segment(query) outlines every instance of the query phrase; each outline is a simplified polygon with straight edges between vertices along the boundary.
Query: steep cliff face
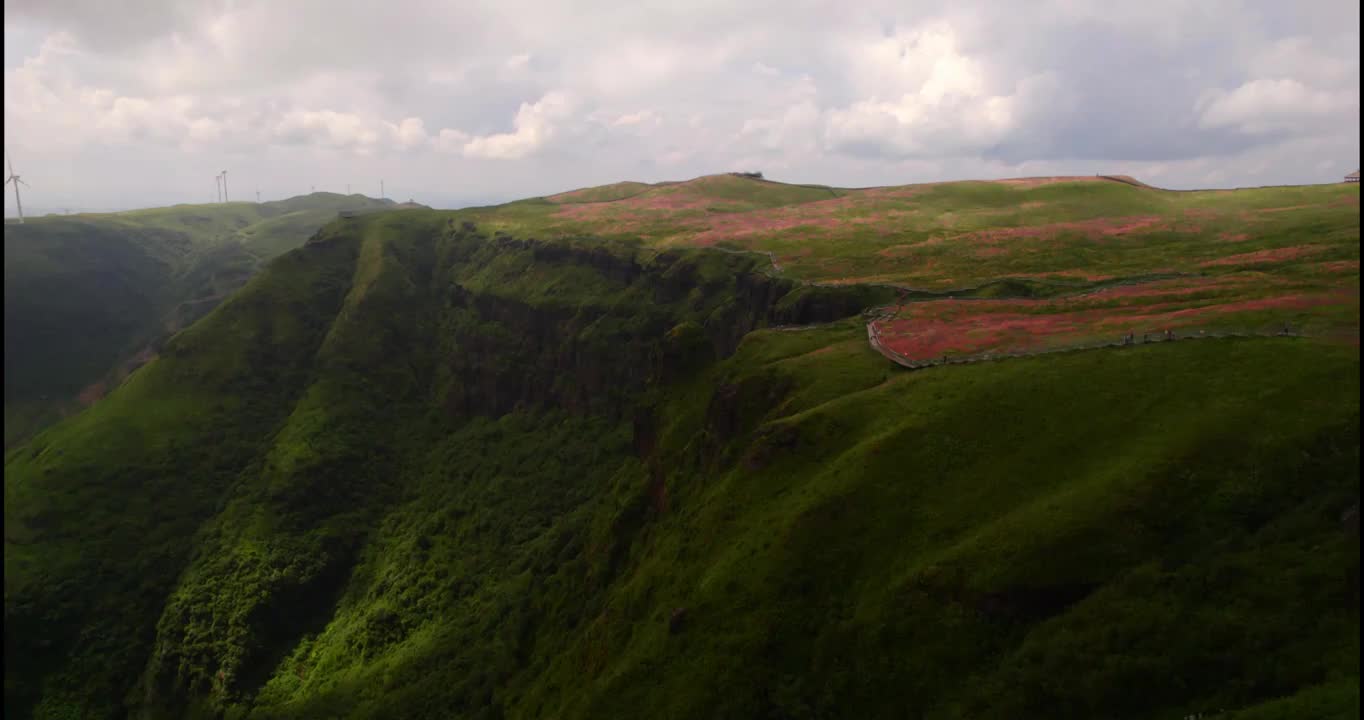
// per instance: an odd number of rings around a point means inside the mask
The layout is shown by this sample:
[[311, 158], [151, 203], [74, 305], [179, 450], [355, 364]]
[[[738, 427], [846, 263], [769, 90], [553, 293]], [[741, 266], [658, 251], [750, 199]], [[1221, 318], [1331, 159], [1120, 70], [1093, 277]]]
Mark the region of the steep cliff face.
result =
[[[332, 223], [185, 332], [104, 401], [9, 454], [6, 461], [6, 715], [44, 717], [233, 718], [660, 717], [1163, 717], [1294, 696], [1336, 707], [1357, 693], [1358, 607], [1358, 543], [1338, 519], [1358, 502], [1358, 349], [1283, 340], [1194, 342], [903, 374], [867, 347], [859, 311], [890, 298], [879, 288], [806, 286], [768, 276], [755, 257], [706, 250], [661, 252], [588, 238], [542, 241], [485, 233], [444, 213], [412, 211]], [[1229, 613], [1218, 595], [1250, 599]]]
[[[148, 604], [121, 619], [97, 616], [86, 598], [6, 603], [14, 621], [44, 635], [10, 634], [10, 647], [58, 665], [67, 679], [88, 672], [87, 688], [126, 685], [139, 658], [150, 657], [136, 704], [173, 713], [209, 696], [214, 708], [258, 689], [267, 672], [313, 618], [325, 618], [373, 522], [406, 492], [408, 465], [421, 462], [422, 443], [473, 420], [515, 413], [557, 412], [618, 422], [634, 413], [647, 386], [683, 363], [705, 363], [731, 351], [743, 332], [790, 316], [780, 302], [797, 289], [754, 274], [749, 260], [717, 253], [674, 253], [646, 258], [637, 251], [578, 242], [546, 243], [487, 237], [426, 215], [399, 224], [359, 219], [336, 225], [284, 260], [198, 326], [166, 343], [162, 357], [137, 375], [104, 410], [80, 421], [95, 437], [127, 434], [127, 415], [139, 431], [117, 459], [94, 451], [99, 469], [124, 477], [117, 485], [97, 480], [69, 462], [65, 446], [79, 441], [61, 431], [39, 438], [11, 467], [14, 504], [7, 512], [25, 549], [6, 553], [21, 568], [34, 563], [23, 592], [52, 593], [49, 573], [77, 577], [141, 569], [129, 589]], [[124, 507], [128, 492], [181, 517], [149, 538], [137, 538], [138, 524], [111, 516], [109, 528], [47, 530], [51, 517], [75, 510], [47, 494], [62, 485], [76, 498]], [[115, 555], [73, 561], [69, 569], [36, 567], [52, 543], [75, 549], [107, 532], [120, 548], [148, 540], [167, 556], [152, 569]], [[823, 320], [858, 311], [846, 290], [805, 293], [798, 313]], [[125, 664], [85, 658], [78, 638], [95, 626], [124, 646]], [[680, 326], [704, 328], [705, 348], [682, 355], [668, 334]], [[154, 411], [156, 403], [200, 404], [186, 424]], [[31, 663], [25, 686], [38, 686], [44, 663]], [[168, 591], [170, 598], [159, 621], [147, 614]], [[103, 602], [138, 604], [118, 591]], [[159, 628], [150, 648], [143, 638], [154, 620]], [[217, 447], [191, 448], [206, 438]]]
[[157, 619], [182, 569], [197, 551], [194, 539], [204, 521], [218, 513], [241, 477], [253, 473], [270, 437], [288, 415], [312, 371], [312, 361], [349, 286], [354, 247], [307, 248], [280, 260], [271, 272], [217, 314], [215, 323], [189, 330], [167, 343], [163, 356], [139, 370], [110, 397], [7, 455], [6, 464], [6, 715], [101, 717], [116, 712], [144, 664]]
[[822, 323], [848, 317], [891, 295], [887, 290], [860, 287], [811, 287], [761, 274], [756, 259], [718, 253], [692, 252], [650, 253], [585, 241], [532, 242], [502, 237], [489, 238], [464, 228], [450, 232], [432, 277], [445, 301], [436, 313], [439, 365], [436, 382], [444, 387], [444, 404], [454, 412], [466, 415], [500, 415], [518, 408], [547, 407], [619, 417], [628, 412], [646, 386], [681, 363], [694, 362], [678, 344], [682, 325], [698, 328], [707, 341], [711, 360], [731, 355], [743, 336], [755, 329], [774, 325]]

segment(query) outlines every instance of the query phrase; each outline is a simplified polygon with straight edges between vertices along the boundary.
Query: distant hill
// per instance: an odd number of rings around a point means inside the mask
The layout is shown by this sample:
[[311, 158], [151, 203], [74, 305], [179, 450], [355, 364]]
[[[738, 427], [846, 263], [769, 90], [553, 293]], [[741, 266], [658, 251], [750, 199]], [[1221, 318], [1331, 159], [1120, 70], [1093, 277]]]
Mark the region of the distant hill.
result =
[[[1040, 177], [851, 188], [791, 184], [727, 174], [662, 184], [622, 183], [466, 211], [472, 218], [508, 232], [538, 237], [584, 234], [638, 241], [659, 247], [704, 246], [769, 253], [785, 273], [811, 281], [891, 283], [938, 290], [969, 286], [1007, 275], [1123, 275], [1193, 267], [1184, 260], [1207, 256], [1220, 246], [1198, 244], [1210, 227], [1229, 236], [1259, 239], [1241, 250], [1281, 245], [1289, 239], [1278, 233], [1260, 232], [1269, 225], [1285, 229], [1321, 220], [1338, 235], [1338, 219], [1358, 213], [1358, 190], [1343, 184], [1233, 190], [1171, 191], [1155, 188], [1126, 176]], [[1100, 254], [1097, 238], [1122, 238]], [[1308, 235], [1299, 239], [1317, 243], [1321, 238]], [[1197, 250], [1182, 258], [1182, 248]], [[1018, 242], [1000, 242], [1009, 235]]]
[[696, 202], [713, 201], [728, 201], [735, 204], [723, 208], [728, 211], [768, 207], [775, 207], [834, 197], [838, 194], [827, 186], [795, 185], [727, 173], [700, 177], [687, 181], [654, 183], [624, 182], [570, 191], [549, 196], [544, 199], [556, 204], [565, 205], [627, 201], [634, 207], [684, 207]]
[[630, 181], [601, 186], [591, 187], [548, 196], [548, 200], [558, 203], [573, 203], [606, 202], [620, 200], [637, 195], [656, 186], [654, 185]]
[[375, 211], [398, 207], [393, 201], [327, 193], [315, 193], [279, 201], [176, 206], [123, 212], [40, 217], [4, 226], [5, 304], [5, 447], [103, 394], [131, 366], [154, 354], [158, 340], [193, 322], [242, 285], [268, 260], [299, 245], [340, 210]]

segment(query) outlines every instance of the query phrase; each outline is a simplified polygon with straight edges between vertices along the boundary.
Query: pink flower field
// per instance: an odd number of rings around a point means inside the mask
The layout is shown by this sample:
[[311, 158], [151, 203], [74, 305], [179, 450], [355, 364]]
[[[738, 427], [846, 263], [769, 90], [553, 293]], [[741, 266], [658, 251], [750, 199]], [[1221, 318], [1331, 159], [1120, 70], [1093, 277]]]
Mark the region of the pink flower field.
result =
[[1201, 263], [1202, 267], [1247, 265], [1280, 262], [1299, 258], [1316, 253], [1321, 252], [1322, 248], [1315, 246], [1290, 246], [1240, 254], [1223, 257]]
[[1188, 333], [1197, 330], [1238, 329], [1237, 316], [1264, 311], [1282, 311], [1286, 319], [1303, 310], [1351, 302], [1347, 292], [1288, 292], [1257, 298], [1240, 298], [1224, 294], [1238, 284], [1206, 277], [1115, 288], [1092, 294], [1053, 300], [940, 300], [908, 303], [892, 316], [872, 322], [882, 345], [913, 361], [998, 354], [1033, 353], [1101, 343], [1120, 342], [1130, 332], [1139, 343], [1145, 334], [1158, 337], [1168, 330]]

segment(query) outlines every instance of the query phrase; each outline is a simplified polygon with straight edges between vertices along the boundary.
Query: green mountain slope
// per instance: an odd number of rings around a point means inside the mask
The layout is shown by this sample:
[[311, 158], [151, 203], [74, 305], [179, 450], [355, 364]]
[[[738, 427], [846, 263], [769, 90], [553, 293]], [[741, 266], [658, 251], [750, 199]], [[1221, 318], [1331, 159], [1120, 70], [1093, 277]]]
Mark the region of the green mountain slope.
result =
[[762, 257], [577, 239], [535, 241], [484, 232], [458, 214], [415, 210], [331, 224], [181, 334], [107, 398], [8, 453], [5, 475], [5, 715], [44, 717], [602, 717], [1167, 717], [1227, 708], [1251, 717], [1305, 710], [1346, 718], [1359, 698], [1359, 539], [1359, 394], [1358, 345], [1310, 338], [1193, 341], [906, 373], [869, 349], [859, 309], [889, 301], [889, 288], [801, 285], [766, 274]]
[[[495, 718], [701, 717], [1164, 718], [1226, 710], [1238, 717], [1353, 717], [1359, 711], [1358, 344], [1335, 336], [1195, 340], [905, 372], [868, 346], [864, 310], [892, 301], [894, 288], [851, 284], [808, 285], [774, 275], [765, 256], [586, 237], [530, 238], [476, 224], [491, 211], [410, 211], [331, 223], [182, 333], [106, 398], [6, 454], [6, 717]], [[1325, 232], [1358, 235], [1358, 217]]]
[[24, 224], [5, 224], [5, 447], [98, 397], [125, 374], [127, 365], [143, 362], [165, 335], [187, 326], [235, 290], [266, 261], [301, 244], [340, 209], [367, 210], [394, 206], [359, 195], [316, 194], [260, 204], [185, 205], [120, 213], [35, 218]]

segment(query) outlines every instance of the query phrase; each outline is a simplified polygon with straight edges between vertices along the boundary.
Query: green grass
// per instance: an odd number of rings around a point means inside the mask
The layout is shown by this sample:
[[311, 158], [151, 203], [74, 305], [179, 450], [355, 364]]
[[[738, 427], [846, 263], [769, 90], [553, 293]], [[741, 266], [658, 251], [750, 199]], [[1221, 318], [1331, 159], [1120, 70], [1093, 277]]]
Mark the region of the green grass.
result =
[[548, 200], [562, 204], [577, 203], [612, 202], [637, 195], [653, 187], [651, 184], [627, 181], [607, 185], [580, 189], [549, 196]]
[[[720, 175], [620, 195], [619, 200], [590, 203], [515, 203], [465, 213], [486, 226], [532, 237], [590, 234], [641, 239], [658, 247], [721, 243], [729, 247], [773, 252], [788, 275], [812, 281], [888, 282], [929, 289], [967, 288], [1004, 277], [1047, 277], [1060, 280], [1133, 277], [1158, 273], [1201, 271], [1200, 263], [1241, 253], [1306, 245], [1335, 259], [1358, 260], [1358, 186], [1345, 184], [1223, 191], [1171, 192], [1100, 180], [1029, 185], [994, 182], [964, 182], [857, 190], [792, 185]], [[1212, 242], [1208, 239], [1243, 237], [1242, 241]]]
[[[1319, 563], [1252, 603], [1259, 613], [1217, 620], [1237, 630], [1182, 639], [1196, 629], [1152, 608], [1124, 616], [1129, 603], [1152, 598], [1150, 587], [1133, 586], [1152, 563], [1194, 564], [1184, 574], [1204, 578], [1232, 560], [1248, 561], [1258, 552], [1305, 552], [1315, 541], [1291, 537], [1293, 527], [1322, 540], [1337, 532], [1332, 520], [1358, 490], [1349, 438], [1358, 418], [1354, 398], [1330, 411], [1336, 392], [1353, 393], [1354, 351], [1336, 349], [1337, 371], [1316, 365], [1321, 347], [1272, 341], [1175, 346], [1126, 355], [1097, 353], [894, 376], [878, 383], [883, 366], [870, 354], [833, 356], [820, 372], [773, 372], [790, 361], [763, 362], [775, 348], [748, 344], [701, 386], [739, 387], [738, 401], [763, 397], [762, 387], [793, 387], [751, 435], [740, 435], [729, 449], [737, 462], [715, 476], [688, 464], [687, 452], [665, 461], [672, 513], [636, 539], [638, 565], [601, 614], [621, 624], [617, 641], [598, 651], [581, 640], [551, 663], [551, 687], [518, 708], [567, 716], [613, 716], [647, 703], [654, 717], [752, 716], [775, 712], [891, 717], [910, 704], [935, 717], [1109, 716], [1152, 717], [1205, 700], [1187, 687], [1203, 676], [1213, 697], [1234, 677], [1243, 683], [1286, 659], [1249, 657], [1226, 643], [1239, 632], [1283, 642], [1301, 629], [1287, 616], [1271, 619], [1294, 592], [1314, 593], [1312, 575], [1357, 560], [1343, 536], [1335, 535]], [[1297, 669], [1306, 679], [1351, 656], [1357, 612], [1346, 605], [1316, 634], [1295, 642], [1338, 649]], [[1129, 661], [1146, 664], [1161, 656], [1161, 641], [1178, 641], [1186, 653], [1121, 680], [1085, 663], [1088, 657], [1122, 658], [1124, 647], [1101, 642], [1126, 628], [1146, 639]], [[1330, 438], [1327, 464], [1339, 484], [1300, 489], [1280, 465], [1286, 446], [1306, 447]], [[671, 435], [691, 439], [714, 408], [682, 399], [664, 415], [695, 424]], [[1083, 587], [1079, 604], [1037, 609], [1044, 617], [1028, 617], [1028, 598]], [[799, 359], [828, 340], [802, 333], [771, 334]], [[863, 363], [861, 377], [813, 408], [798, 399], [827, 382], [842, 384]], [[1234, 654], [1232, 676], [1196, 667], [1199, 652]], [[688, 607], [693, 628], [670, 637], [662, 620], [676, 606]], [[594, 653], [607, 658], [583, 691], [582, 666]], [[1029, 657], [1062, 650], [1072, 654], [1039, 669]], [[1248, 566], [1247, 584], [1282, 569]], [[1190, 595], [1179, 600], [1190, 611], [1211, 600]], [[1019, 692], [1038, 693], [1032, 705], [1016, 705]], [[1267, 382], [1271, 372], [1294, 374], [1295, 381]], [[1178, 676], [1185, 689], [1163, 686]]]
[[[16, 642], [35, 658], [8, 701], [13, 708], [40, 696], [39, 708], [67, 707], [98, 715], [118, 706], [109, 688], [136, 675], [136, 657], [154, 657], [134, 702], [151, 707], [179, 707], [185, 698], [208, 694], [219, 707], [257, 690], [277, 654], [297, 639], [268, 617], [297, 596], [324, 601], [368, 538], [364, 529], [409, 490], [411, 454], [458, 417], [561, 405], [603, 417], [611, 433], [656, 370], [666, 330], [688, 321], [700, 329], [702, 358], [724, 351], [735, 339], [732, 323], [747, 328], [792, 313], [844, 313], [848, 290], [801, 291], [800, 307], [739, 307], [731, 298], [753, 280], [776, 291], [771, 301], [796, 288], [744, 273], [752, 259], [718, 254], [638, 254], [571, 243], [527, 245], [448, 229], [447, 214], [418, 210], [333, 222], [304, 247], [286, 254], [201, 321], [168, 341], [161, 354], [95, 407], [41, 434], [7, 457], [7, 609], [13, 622], [55, 629]], [[107, 588], [92, 605], [84, 595], [65, 596], [70, 580], [131, 572], [136, 581]], [[104, 643], [83, 651], [73, 638], [94, 632], [120, 647], [115, 658]], [[530, 264], [554, 268], [571, 282], [543, 285], [544, 272], [526, 274]], [[82, 515], [81, 527], [54, 530], [55, 518]], [[321, 606], [286, 611], [313, 617]], [[96, 542], [104, 551], [83, 553], [78, 548]]]
[[[776, 183], [720, 174], [684, 182], [604, 193], [589, 205], [524, 201], [460, 214], [498, 231], [542, 237], [562, 237], [586, 233], [661, 249], [711, 245], [771, 254], [783, 276], [816, 283], [876, 283], [916, 289], [925, 297], [1057, 298], [1051, 305], [1026, 308], [1029, 314], [1052, 313], [1059, 324], [1077, 324], [1054, 337], [1005, 338], [971, 352], [1006, 352], [1111, 341], [1133, 331], [1273, 332], [1287, 323], [1300, 332], [1346, 338], [1358, 336], [1359, 187], [1346, 184], [1219, 191], [1173, 192], [1098, 179], [1051, 182], [961, 182], [852, 190]], [[1212, 295], [1186, 296], [1174, 304], [1118, 303], [1109, 314], [1069, 315], [1075, 298], [1097, 291], [1158, 283], [1168, 289], [1216, 287]], [[938, 306], [915, 304], [900, 315], [911, 320], [943, 314]], [[925, 344], [896, 330], [885, 336], [910, 351]], [[998, 304], [976, 303], [978, 313], [1000, 312]]]
[[[1341, 517], [1359, 502], [1358, 344], [1329, 338], [1214, 339], [902, 372], [867, 346], [862, 309], [892, 301], [891, 289], [858, 285], [806, 285], [768, 273], [765, 258], [629, 237], [505, 233], [560, 206], [538, 199], [492, 209], [383, 213], [327, 224], [307, 245], [283, 254], [91, 409], [51, 427], [6, 455], [6, 715], [15, 717], [484, 718], [710, 717], [1165, 718], [1226, 710], [1231, 717], [1349, 716], [1358, 706], [1358, 535]], [[1089, 187], [964, 184], [926, 191], [956, 193], [955, 213], [1043, 211], [1010, 205], [1020, 194], [1057, 203], [1149, 202], [1148, 191], [1112, 182]], [[818, 187], [754, 196], [768, 184], [727, 177], [670, 187], [689, 201], [808, 208]], [[1297, 221], [1338, 249], [1359, 228], [1328, 212]], [[1340, 283], [1337, 275], [1290, 263], [1269, 276], [1310, 285]], [[1282, 195], [1211, 195], [1206, 202], [1281, 207]], [[1023, 282], [988, 286], [981, 294], [1070, 293]], [[1195, 257], [1218, 236], [1186, 239]], [[1335, 320], [1357, 328], [1357, 304]]]
[[1356, 679], [1327, 683], [1306, 689], [1291, 696], [1272, 700], [1255, 706], [1221, 716], [1236, 720], [1294, 720], [1298, 718], [1320, 718], [1324, 720], [1344, 720], [1360, 717], [1359, 684]]

